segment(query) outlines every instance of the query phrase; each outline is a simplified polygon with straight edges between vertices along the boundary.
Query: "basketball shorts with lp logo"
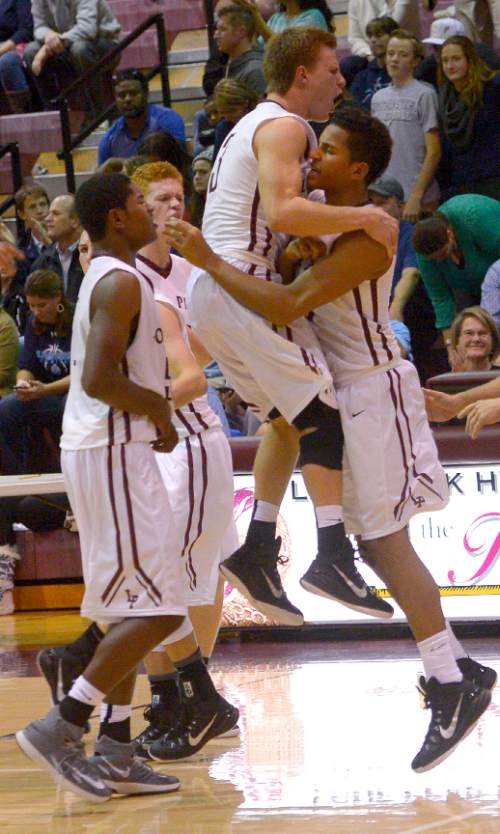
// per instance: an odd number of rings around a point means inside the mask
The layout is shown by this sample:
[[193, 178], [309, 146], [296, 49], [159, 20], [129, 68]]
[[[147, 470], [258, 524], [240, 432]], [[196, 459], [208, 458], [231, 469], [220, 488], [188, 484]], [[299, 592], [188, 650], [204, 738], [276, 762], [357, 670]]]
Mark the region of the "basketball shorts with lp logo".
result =
[[101, 622], [116, 622], [125, 618], [186, 614], [180, 565], [181, 544], [168, 498], [152, 448], [148, 443], [138, 442], [111, 446], [61, 452], [61, 463], [69, 500], [78, 524], [85, 591], [81, 609], [82, 616]]
[[[316, 396], [332, 407], [336, 407], [332, 378], [317, 338], [309, 322], [303, 317], [284, 327], [278, 327], [238, 303], [205, 272], [195, 268], [191, 274], [188, 290], [188, 302], [192, 323], [206, 348], [217, 361], [228, 383], [263, 421], [274, 407], [291, 423]], [[272, 281], [272, 274], [263, 267], [256, 267], [251, 274]], [[248, 272], [251, 266], [243, 261], [231, 260], [232, 265]]]
[[343, 484], [344, 521], [347, 531], [368, 540], [380, 538], [403, 529], [415, 514], [443, 509], [449, 501], [449, 490], [445, 473], [439, 461], [436, 447], [428, 421], [418, 375], [412, 364], [404, 360], [388, 371], [370, 373], [336, 390], [344, 435]]

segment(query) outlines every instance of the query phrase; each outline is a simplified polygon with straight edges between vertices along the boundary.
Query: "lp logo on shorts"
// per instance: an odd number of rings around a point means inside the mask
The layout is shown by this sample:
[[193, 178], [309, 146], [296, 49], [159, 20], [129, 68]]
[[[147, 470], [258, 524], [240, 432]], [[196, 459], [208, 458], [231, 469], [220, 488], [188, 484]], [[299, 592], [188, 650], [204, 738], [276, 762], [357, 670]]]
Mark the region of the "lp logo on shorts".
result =
[[415, 496], [417, 497], [412, 496], [412, 500], [415, 505], [419, 508], [424, 504], [426, 503], [425, 498], [422, 496]]
[[129, 609], [133, 608], [138, 599], [138, 595], [136, 594], [131, 594], [129, 590], [125, 588], [125, 592], [127, 596], [127, 601], [129, 605]]

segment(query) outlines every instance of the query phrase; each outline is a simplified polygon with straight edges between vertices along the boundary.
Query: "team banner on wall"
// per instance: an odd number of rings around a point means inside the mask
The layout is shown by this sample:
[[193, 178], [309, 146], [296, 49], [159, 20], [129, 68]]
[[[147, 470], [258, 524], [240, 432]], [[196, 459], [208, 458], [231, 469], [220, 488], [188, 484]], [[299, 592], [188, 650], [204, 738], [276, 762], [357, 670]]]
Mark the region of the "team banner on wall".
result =
[[[498, 618], [500, 611], [500, 499], [500, 465], [492, 464], [487, 466], [446, 467], [450, 491], [450, 502], [443, 511], [432, 513], [418, 513], [409, 524], [412, 544], [440, 587], [446, 617], [478, 619]], [[278, 534], [282, 539], [280, 571], [284, 586], [291, 601], [301, 609], [307, 622], [318, 623], [357, 621], [372, 621], [371, 617], [356, 613], [339, 604], [304, 591], [298, 582], [316, 554], [316, 531], [313, 507], [308, 498], [301, 475], [296, 473], [291, 481], [281, 508], [278, 524]], [[226, 585], [223, 626], [250, 626], [272, 624], [265, 617], [252, 609], [236, 590]], [[234, 510], [240, 541], [244, 539], [252, 512], [254, 483], [252, 475], [235, 475]], [[368, 583], [386, 595], [386, 589], [366, 564], [359, 563], [360, 570]], [[401, 611], [394, 603], [396, 620], [405, 619]]]

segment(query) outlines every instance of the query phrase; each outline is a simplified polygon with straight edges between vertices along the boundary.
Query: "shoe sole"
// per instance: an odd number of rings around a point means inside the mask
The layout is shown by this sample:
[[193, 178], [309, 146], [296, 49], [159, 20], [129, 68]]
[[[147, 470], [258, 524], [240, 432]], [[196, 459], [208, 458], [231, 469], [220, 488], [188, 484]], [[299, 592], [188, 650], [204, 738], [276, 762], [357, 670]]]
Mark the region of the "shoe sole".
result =
[[479, 721], [491, 702], [491, 692], [488, 690], [483, 690], [483, 698], [478, 706], [482, 707], [474, 721], [456, 741], [454, 745], [450, 748], [441, 756], [429, 764], [418, 768], [411, 768], [416, 773], [423, 773], [428, 771], [439, 765], [449, 757], [460, 743], [472, 733]]
[[231, 738], [235, 738], [240, 736], [240, 729], [238, 725], [237, 725], [228, 730], [224, 731], [213, 738], [212, 740]]
[[111, 792], [108, 796], [99, 796], [93, 793], [86, 791], [64, 777], [43, 755], [28, 739], [22, 730], [16, 733], [16, 741], [21, 750], [31, 759], [40, 765], [43, 769], [47, 771], [56, 782], [66, 789], [82, 797], [95, 803], [101, 803], [109, 800], [112, 796]]
[[197, 753], [202, 750], [205, 745], [210, 741], [220, 737], [224, 733], [234, 729], [239, 718], [239, 710], [235, 707], [230, 716], [218, 722], [214, 722], [214, 724], [206, 734], [203, 739], [202, 743], [198, 746], [193, 747], [192, 751], [190, 750], [178, 756], [160, 757], [156, 756], [150, 749], [149, 752], [150, 759], [156, 762], [165, 762], [180, 761], [192, 758]]
[[158, 785], [122, 782], [115, 782], [109, 779], [103, 778], [103, 782], [115, 793], [121, 795], [142, 795], [174, 792], [180, 789], [181, 783], [179, 780], [169, 785]]
[[304, 624], [304, 618], [302, 614], [296, 615], [291, 612], [287, 612], [283, 609], [261, 601], [254, 598], [250, 593], [248, 589], [238, 576], [234, 574], [223, 564], [220, 567], [220, 571], [225, 578], [248, 600], [255, 609], [269, 618], [277, 622], [281, 625], [300, 626]]
[[380, 619], [390, 619], [393, 617], [394, 611], [388, 612], [377, 611], [371, 608], [355, 605], [347, 602], [326, 592], [313, 585], [306, 580], [300, 579], [299, 581], [302, 588], [307, 591], [314, 594], [338, 603], [352, 610]]

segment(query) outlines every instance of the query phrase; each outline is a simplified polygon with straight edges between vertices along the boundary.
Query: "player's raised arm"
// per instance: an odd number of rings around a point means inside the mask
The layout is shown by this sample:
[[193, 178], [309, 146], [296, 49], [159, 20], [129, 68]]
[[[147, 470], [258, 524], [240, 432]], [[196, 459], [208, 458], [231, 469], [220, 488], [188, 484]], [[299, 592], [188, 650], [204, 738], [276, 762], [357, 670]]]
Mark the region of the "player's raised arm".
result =
[[396, 248], [398, 229], [398, 222], [381, 209], [375, 211], [372, 206], [351, 207], [327, 205], [310, 201], [298, 194], [301, 190], [301, 170], [299, 160], [304, 152], [305, 136], [303, 129], [295, 118], [275, 120], [262, 126], [254, 138], [254, 148], [259, 164], [259, 191], [265, 215], [272, 230], [299, 236], [314, 236], [362, 230], [385, 247], [391, 256]]

